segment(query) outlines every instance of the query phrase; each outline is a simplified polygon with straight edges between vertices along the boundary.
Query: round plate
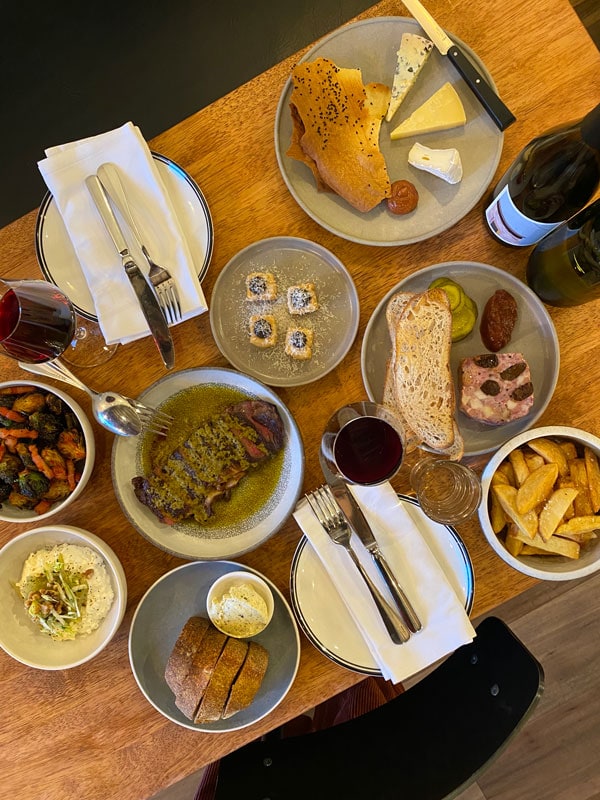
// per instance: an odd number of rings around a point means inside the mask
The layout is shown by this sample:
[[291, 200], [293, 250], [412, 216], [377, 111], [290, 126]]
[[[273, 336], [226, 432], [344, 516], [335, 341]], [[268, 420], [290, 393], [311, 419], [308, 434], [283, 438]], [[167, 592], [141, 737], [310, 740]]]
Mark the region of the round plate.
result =
[[[336, 194], [317, 190], [312, 173], [306, 165], [286, 156], [292, 136], [292, 122], [289, 106], [292, 89], [291, 79], [287, 81], [278, 105], [275, 126], [275, 149], [281, 173], [293, 197], [308, 215], [326, 229], [348, 240], [369, 245], [389, 246], [402, 245], [424, 240], [436, 235], [455, 224], [475, 206], [493, 179], [502, 151], [503, 136], [449, 61], [434, 49], [414, 85], [391, 122], [382, 121], [380, 147], [385, 158], [391, 180], [407, 179], [414, 183], [419, 193], [419, 205], [412, 214], [401, 217], [392, 215], [383, 203], [366, 214], [356, 210]], [[364, 83], [379, 82], [391, 86], [396, 64], [396, 55], [403, 32], [423, 34], [416, 20], [399, 17], [379, 17], [344, 26], [319, 41], [301, 60], [310, 62], [318, 57], [327, 57], [341, 67], [360, 67]], [[467, 121], [465, 127], [423, 135], [418, 141], [431, 148], [457, 148], [460, 152], [464, 173], [462, 181], [454, 185], [408, 165], [408, 153], [417, 137], [390, 141], [389, 133], [446, 82], [452, 82], [464, 105]], [[468, 46], [455, 36], [451, 36], [493, 87], [493, 81], [482, 63]]]
[[461, 341], [452, 344], [451, 367], [455, 380], [456, 396], [459, 397], [458, 368], [460, 359], [488, 352], [480, 337], [479, 326], [485, 303], [497, 289], [504, 289], [513, 295], [518, 304], [519, 314], [510, 343], [503, 350], [507, 352], [520, 352], [529, 364], [534, 387], [535, 401], [530, 414], [513, 422], [497, 426], [485, 425], [457, 411], [457, 420], [464, 439], [466, 457], [487, 453], [496, 449], [506, 440], [533, 425], [545, 410], [553, 394], [558, 377], [560, 357], [559, 344], [554, 326], [544, 306], [537, 297], [524, 283], [503, 270], [480, 263], [464, 261], [437, 264], [414, 273], [393, 287], [379, 303], [367, 325], [362, 345], [361, 362], [363, 381], [369, 398], [377, 402], [382, 402], [386, 365], [392, 349], [385, 316], [387, 302], [398, 291], [420, 292], [425, 290], [434, 279], [441, 277], [448, 277], [458, 282], [477, 305], [479, 314], [477, 323], [470, 334]]
[[[96, 321], [95, 306], [84, 275], [63, 221], [52, 195], [49, 191], [43, 199], [36, 221], [36, 252], [39, 264], [45, 278], [61, 288], [71, 300], [77, 312], [85, 318]], [[213, 227], [210, 212], [203, 194], [193, 178], [171, 159], [157, 153], [152, 153], [159, 173], [164, 182], [197, 268], [199, 281], [203, 279], [208, 269], [213, 250]]]
[[[139, 687], [146, 698], [159, 712], [173, 722], [192, 730], [217, 733], [238, 730], [254, 723], [266, 716], [283, 700], [293, 683], [298, 670], [300, 651], [299, 633], [291, 610], [283, 595], [269, 579], [249, 567], [232, 562], [195, 562], [178, 567], [161, 577], [144, 595], [133, 616], [129, 638], [129, 657], [132, 670]], [[222, 575], [237, 570], [242, 570], [262, 577], [270, 587], [274, 598], [273, 618], [267, 628], [253, 639], [265, 647], [269, 653], [269, 665], [260, 689], [251, 705], [229, 718], [209, 723], [195, 724], [185, 717], [175, 705], [175, 698], [164, 678], [166, 663], [181, 630], [191, 615], [206, 616], [206, 597], [211, 584]]]
[[[319, 558], [307, 538], [303, 536], [296, 550], [292, 563], [290, 584], [292, 605], [303, 631], [316, 648], [336, 663], [354, 671], [371, 675], [381, 675], [380, 671], [366, 644]], [[452, 527], [433, 522], [423, 512], [414, 498], [399, 495], [400, 500], [414, 521], [468, 613], [472, 607], [474, 591], [474, 577], [472, 564], [468, 553], [457, 531]]]
[[198, 368], [178, 372], [165, 376], [140, 395], [139, 399], [153, 407], [158, 407], [174, 394], [194, 386], [215, 385], [234, 388], [253, 398], [261, 398], [276, 405], [284, 424], [285, 434], [284, 457], [281, 475], [270, 502], [253, 515], [222, 527], [211, 525], [209, 536], [201, 526], [190, 523], [172, 526], [161, 523], [155, 515], [135, 497], [131, 481], [138, 473], [140, 442], [138, 437], [115, 437], [112, 454], [112, 474], [114, 490], [123, 511], [131, 524], [146, 538], [158, 547], [176, 556], [189, 559], [217, 559], [234, 557], [252, 550], [271, 536], [283, 525], [294, 509], [302, 488], [304, 469], [304, 452], [300, 432], [290, 412], [274, 392], [250, 377], [228, 369], [210, 368]]
[[[220, 350], [233, 366], [272, 386], [296, 386], [316, 380], [337, 366], [346, 355], [356, 337], [359, 321], [359, 303], [356, 288], [348, 271], [335, 255], [316, 243], [296, 237], [275, 237], [256, 242], [235, 255], [218, 276], [212, 295], [210, 318], [213, 335]], [[251, 272], [272, 272], [277, 282], [277, 299], [271, 302], [251, 302], [246, 299], [245, 279]], [[300, 283], [314, 283], [319, 306], [316, 311], [302, 315], [290, 315], [287, 306], [287, 287]], [[274, 315], [277, 327], [277, 342], [272, 348], [260, 348], [251, 344], [248, 329], [250, 316], [259, 313]], [[313, 330], [312, 358], [298, 361], [284, 352], [287, 327], [295, 325]]]

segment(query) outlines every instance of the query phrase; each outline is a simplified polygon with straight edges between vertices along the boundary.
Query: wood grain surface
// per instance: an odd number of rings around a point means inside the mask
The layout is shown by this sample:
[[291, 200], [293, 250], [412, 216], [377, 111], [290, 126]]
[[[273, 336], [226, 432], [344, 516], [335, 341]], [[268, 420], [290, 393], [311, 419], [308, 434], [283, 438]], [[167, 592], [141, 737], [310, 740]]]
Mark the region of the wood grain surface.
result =
[[[4, 794], [26, 800], [72, 798], [141, 800], [362, 678], [332, 663], [303, 638], [300, 671], [290, 694], [273, 714], [250, 728], [227, 735], [193, 733], [164, 719], [141, 695], [128, 664], [127, 640], [132, 614], [145, 591], [159, 577], [182, 561], [152, 546], [128, 524], [114, 496], [110, 473], [111, 435], [94, 423], [97, 451], [95, 471], [84, 496], [53, 520], [90, 529], [109, 543], [125, 566], [129, 591], [127, 614], [118, 634], [105, 651], [87, 665], [61, 673], [30, 670], [0, 652], [3, 698], [0, 713], [0, 764]], [[429, 264], [460, 259], [494, 264], [523, 279], [528, 252], [501, 246], [488, 234], [482, 215], [484, 199], [460, 223], [434, 239], [405, 247], [379, 248], [349, 243], [324, 230], [303, 213], [288, 192], [278, 170], [273, 145], [274, 109], [297, 55], [266, 72], [153, 140], [150, 147], [177, 161], [197, 180], [206, 197], [214, 220], [215, 244], [211, 266], [203, 284], [209, 301], [216, 278], [231, 256], [258, 239], [278, 235], [300, 236], [318, 242], [335, 253], [348, 268], [357, 286], [361, 305], [359, 336], [341, 366], [317, 382], [300, 388], [276, 390], [300, 425], [306, 452], [305, 491], [321, 483], [317, 445], [326, 420], [341, 402], [364, 398], [360, 367], [360, 346], [366, 324], [381, 297], [403, 277]], [[582, 115], [599, 101], [600, 56], [567, 0], [547, 0], [541, 7], [522, 0], [473, 0], [468, 9], [453, 0], [429, 0], [428, 8], [445, 28], [470, 44], [490, 70], [502, 96], [518, 118], [507, 132], [498, 177], [525, 143], [550, 125]], [[600, 424], [595, 406], [600, 383], [594, 335], [600, 323], [599, 302], [572, 309], [550, 309], [562, 349], [558, 386], [541, 424], [572, 424], [600, 435]], [[475, 566], [475, 617], [531, 586], [534, 582], [507, 567], [490, 550], [476, 521], [459, 527]], [[109, 364], [87, 370], [82, 376], [91, 386], [114, 389], [134, 397], [164, 374], [152, 341], [147, 339], [120, 348]], [[0, 230], [3, 277], [40, 277], [34, 249], [35, 212]], [[207, 365], [228, 366], [211, 337], [208, 313], [173, 329], [178, 369]], [[266, 544], [239, 560], [267, 574], [287, 595], [291, 559], [301, 533], [292, 520]], [[362, 17], [406, 14], [400, 3], [383, 0]], [[26, 377], [12, 361], [0, 359], [2, 379]], [[21, 531], [22, 525], [1, 524], [0, 545]], [[91, 415], [89, 397], [73, 389], [71, 393]], [[394, 483], [399, 490], [408, 489], [404, 469]]]

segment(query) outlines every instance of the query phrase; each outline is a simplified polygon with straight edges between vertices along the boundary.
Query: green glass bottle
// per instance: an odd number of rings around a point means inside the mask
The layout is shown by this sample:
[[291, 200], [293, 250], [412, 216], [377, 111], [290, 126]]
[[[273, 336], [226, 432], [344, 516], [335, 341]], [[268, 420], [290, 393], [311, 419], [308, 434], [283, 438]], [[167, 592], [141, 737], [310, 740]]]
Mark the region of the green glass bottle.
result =
[[556, 306], [575, 306], [600, 297], [600, 198], [545, 236], [536, 246], [530, 256], [527, 267], [527, 281], [530, 287], [545, 303]]

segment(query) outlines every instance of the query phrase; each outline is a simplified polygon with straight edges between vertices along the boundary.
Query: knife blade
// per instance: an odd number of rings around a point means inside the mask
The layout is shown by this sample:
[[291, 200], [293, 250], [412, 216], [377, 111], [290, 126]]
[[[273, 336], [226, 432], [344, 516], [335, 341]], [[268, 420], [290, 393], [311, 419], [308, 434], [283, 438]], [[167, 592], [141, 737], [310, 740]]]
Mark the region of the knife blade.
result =
[[458, 46], [450, 38], [418, 0], [402, 0], [407, 9], [429, 37], [441, 54], [448, 57], [485, 109], [488, 114], [499, 129], [503, 131], [517, 119], [502, 101], [484, 77]]
[[122, 231], [110, 204], [109, 199], [103, 186], [97, 175], [91, 175], [86, 178], [86, 185], [107, 230], [122, 260], [124, 270], [135, 292], [151, 333], [167, 369], [171, 369], [174, 365], [174, 345], [167, 323], [154, 291], [133, 259]]
[[415, 633], [422, 629], [422, 625], [415, 611], [406, 594], [398, 582], [380, 549], [372, 530], [358, 503], [344, 480], [335, 474], [322, 462], [321, 464], [325, 479], [338, 505], [342, 511], [351, 529], [359, 538], [369, 553], [380, 572], [400, 610], [403, 614], [412, 632]]

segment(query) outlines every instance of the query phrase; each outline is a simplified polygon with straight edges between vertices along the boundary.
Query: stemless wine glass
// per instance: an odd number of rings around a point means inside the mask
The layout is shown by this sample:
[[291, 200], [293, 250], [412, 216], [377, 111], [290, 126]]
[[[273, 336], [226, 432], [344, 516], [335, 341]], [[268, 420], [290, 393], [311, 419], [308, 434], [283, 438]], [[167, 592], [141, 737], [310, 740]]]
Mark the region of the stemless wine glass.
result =
[[39, 363], [52, 360], [60, 356], [78, 366], [91, 366], [102, 363], [112, 356], [115, 346], [108, 348], [101, 335], [95, 336], [86, 327], [85, 332], [78, 330], [78, 318], [69, 299], [58, 287], [43, 280], [10, 280], [0, 279], [0, 349], [7, 355], [18, 360], [31, 363]]
[[329, 471], [341, 476], [350, 483], [364, 485], [376, 485], [391, 479], [399, 469], [403, 460], [405, 444], [404, 430], [400, 422], [387, 408], [370, 401], [361, 401], [348, 404], [337, 410], [329, 420], [321, 440], [320, 458], [322, 463]]

